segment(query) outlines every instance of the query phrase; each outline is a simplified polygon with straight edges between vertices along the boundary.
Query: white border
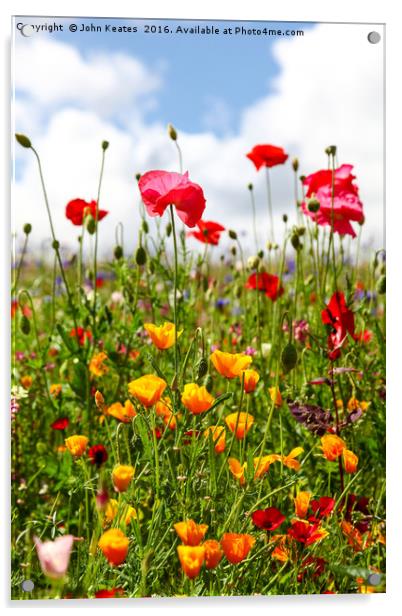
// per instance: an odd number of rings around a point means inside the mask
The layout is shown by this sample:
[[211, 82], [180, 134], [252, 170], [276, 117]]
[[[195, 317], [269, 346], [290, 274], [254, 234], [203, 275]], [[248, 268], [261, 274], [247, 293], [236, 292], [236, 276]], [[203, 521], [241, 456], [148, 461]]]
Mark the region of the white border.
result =
[[[402, 108], [400, 70], [402, 23], [396, 2], [374, 2], [370, 0], [338, 0], [326, 3], [319, 0], [282, 0], [273, 5], [257, 0], [225, 5], [214, 0], [191, 3], [178, 0], [153, 0], [141, 4], [120, 0], [109, 3], [92, 0], [74, 0], [54, 2], [50, 0], [36, 0], [35, 4], [28, 0], [4, 0], [0, 6], [0, 32], [3, 54], [2, 112], [1, 116], [4, 138], [0, 152], [3, 193], [1, 235], [2, 254], [0, 258], [0, 297], [1, 305], [0, 334], [1, 346], [0, 371], [4, 387], [0, 388], [3, 404], [1, 404], [3, 422], [1, 426], [2, 452], [0, 459], [0, 472], [3, 494], [0, 513], [1, 525], [3, 529], [0, 579], [2, 608], [15, 610], [17, 614], [27, 609], [38, 614], [45, 608], [74, 610], [77, 614], [96, 609], [131, 609], [151, 612], [174, 613], [185, 610], [195, 614], [228, 609], [236, 615], [246, 610], [259, 615], [269, 610], [286, 614], [330, 616], [334, 614], [364, 611], [365, 616], [378, 615], [379, 610], [390, 610], [399, 604], [398, 590], [401, 583], [402, 534], [401, 529], [401, 473], [400, 440], [402, 436], [400, 391], [398, 385], [402, 361], [401, 318], [401, 262], [402, 216], [401, 180], [402, 174], [402, 146], [400, 117]], [[185, 599], [110, 601], [68, 601], [39, 603], [29, 602], [9, 602], [9, 539], [7, 530], [9, 519], [9, 470], [8, 466], [9, 434], [7, 419], [8, 412], [9, 338], [9, 221], [10, 139], [9, 101], [10, 97], [10, 26], [12, 14], [26, 15], [148, 17], [207, 19], [231, 19], [386, 23], [387, 39], [386, 51], [387, 97], [386, 103], [387, 137], [386, 157], [388, 280], [388, 334], [387, 357], [388, 361], [387, 480], [387, 507], [388, 525], [387, 594], [366, 596], [316, 596], [220, 599]]]

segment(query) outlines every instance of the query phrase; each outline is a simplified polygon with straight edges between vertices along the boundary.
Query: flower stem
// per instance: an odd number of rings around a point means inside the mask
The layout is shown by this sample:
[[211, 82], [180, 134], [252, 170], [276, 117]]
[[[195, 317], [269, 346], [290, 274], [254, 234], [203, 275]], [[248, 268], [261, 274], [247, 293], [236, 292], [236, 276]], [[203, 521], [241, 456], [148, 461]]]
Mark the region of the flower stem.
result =
[[96, 311], [97, 289], [97, 263], [98, 241], [99, 204], [100, 194], [104, 170], [105, 154], [105, 148], [102, 148], [102, 152], [101, 167], [99, 179], [97, 199], [96, 205], [95, 220], [95, 236], [94, 259], [94, 276], [93, 280], [94, 288], [93, 313], [93, 338], [94, 346], [96, 343]]
[[172, 205], [169, 205], [170, 211], [172, 228], [172, 232], [174, 248], [174, 294], [173, 301], [174, 315], [175, 337], [174, 354], [175, 370], [175, 374], [174, 381], [176, 381], [178, 373], [178, 359], [177, 336], [178, 332], [177, 297], [177, 284], [178, 262], [178, 254], [176, 233], [175, 226], [174, 214]]

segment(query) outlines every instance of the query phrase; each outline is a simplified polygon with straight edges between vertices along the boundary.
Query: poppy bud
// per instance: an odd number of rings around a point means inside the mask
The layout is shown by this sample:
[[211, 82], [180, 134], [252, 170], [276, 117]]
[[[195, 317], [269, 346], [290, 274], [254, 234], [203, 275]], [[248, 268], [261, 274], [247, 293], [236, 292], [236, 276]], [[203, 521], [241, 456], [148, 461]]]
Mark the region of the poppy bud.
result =
[[22, 134], [15, 134], [16, 139], [17, 141], [22, 147], [27, 148], [31, 148], [32, 146], [31, 142], [29, 138]]
[[197, 380], [202, 378], [207, 374], [208, 370], [208, 363], [204, 357], [199, 360], [199, 361], [197, 365]]
[[254, 184], [250, 183], [248, 185], [248, 190], [251, 191], [253, 190], [253, 185]]
[[231, 253], [234, 257], [237, 253], [236, 246], [232, 246], [231, 251]]
[[58, 250], [60, 246], [60, 244], [58, 240], [54, 240], [52, 243], [52, 247], [54, 250]]
[[20, 325], [21, 332], [25, 335], [28, 335], [30, 332], [31, 328], [30, 323], [28, 319], [24, 314], [21, 318]]
[[292, 161], [292, 166], [294, 171], [297, 172], [299, 167], [299, 161], [297, 157], [294, 157]]
[[123, 250], [121, 246], [120, 245], [116, 245], [114, 249], [114, 257], [118, 260], [122, 258], [123, 254]]
[[378, 260], [377, 253], [376, 253], [373, 260], [373, 266], [374, 272], [378, 266], [379, 262]]
[[295, 345], [289, 342], [282, 351], [281, 356], [281, 363], [285, 373], [290, 372], [296, 366], [298, 359], [297, 351]]
[[298, 235], [299, 236], [303, 236], [305, 234], [306, 228], [304, 227], [298, 227], [296, 230], [296, 231]]
[[213, 381], [211, 375], [209, 374], [205, 377], [204, 381], [204, 385], [209, 394], [210, 393], [211, 393], [213, 385]]
[[263, 250], [261, 250], [257, 253], [259, 258], [262, 259], [263, 259], [264, 254]]
[[138, 172], [135, 176], [135, 177], [138, 183], [139, 179], [140, 181], [141, 176], [140, 172], [139, 174]]
[[141, 266], [146, 264], [147, 256], [145, 250], [142, 246], [139, 246], [137, 250], [135, 258], [137, 265]]
[[309, 211], [314, 213], [318, 211], [320, 208], [320, 203], [318, 199], [314, 197], [310, 199], [309, 199], [307, 203], [307, 207]]
[[291, 237], [291, 243], [292, 245], [295, 250], [299, 250], [302, 246], [301, 242], [300, 244], [299, 235], [298, 236], [297, 232], [294, 232]]
[[96, 230], [96, 226], [95, 219], [90, 215], [88, 215], [86, 221], [86, 228], [89, 234], [92, 235], [94, 234]]
[[103, 151], [106, 151], [107, 150], [109, 146], [109, 142], [105, 140], [103, 141], [102, 142], [102, 147]]
[[145, 234], [146, 232], [146, 235], [149, 231], [149, 226], [146, 220], [143, 220], [142, 224], [142, 228]]
[[330, 145], [332, 146], [328, 146], [325, 150], [325, 153], [328, 155], [336, 156], [336, 146], [334, 145]]
[[169, 222], [166, 226], [166, 233], [167, 237], [171, 237], [170, 236], [172, 232], [172, 224]]
[[358, 222], [359, 225], [362, 226], [363, 226], [365, 222], [365, 218], [363, 214], [362, 217]]
[[285, 213], [282, 218], [284, 223], [286, 224], [288, 220], [288, 217]]
[[386, 277], [387, 276], [383, 275], [378, 279], [376, 287], [377, 288], [377, 292], [381, 295], [385, 294], [386, 290]]
[[24, 233], [27, 235], [31, 234], [32, 226], [30, 223], [26, 223], [23, 228]]
[[169, 123], [167, 127], [169, 137], [174, 141], [178, 140], [177, 139], [177, 132], [172, 124]]
[[299, 176], [300, 181], [303, 183], [305, 181], [306, 177], [305, 175], [300, 175], [302, 176]]
[[229, 238], [233, 240], [237, 240], [237, 233], [233, 230], [229, 230], [228, 232]]

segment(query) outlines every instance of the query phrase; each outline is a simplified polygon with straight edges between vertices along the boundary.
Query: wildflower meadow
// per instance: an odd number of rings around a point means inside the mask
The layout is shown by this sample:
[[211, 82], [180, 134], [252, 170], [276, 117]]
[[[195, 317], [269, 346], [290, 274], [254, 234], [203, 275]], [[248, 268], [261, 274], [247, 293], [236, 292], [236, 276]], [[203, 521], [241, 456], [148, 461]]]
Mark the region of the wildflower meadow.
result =
[[[362, 249], [365, 214], [352, 161], [342, 161], [342, 143], [316, 152], [316, 168], [309, 169], [278, 145], [249, 144], [250, 175], [265, 174], [267, 190], [259, 194], [245, 177], [244, 198], [255, 233], [245, 245], [240, 229], [222, 226], [218, 210], [208, 207], [208, 186], [197, 183], [197, 168], [187, 169], [178, 131], [169, 124], [165, 147], [177, 149], [176, 170], [144, 169], [132, 178], [132, 190], [139, 203], [141, 222], [135, 252], [126, 250], [123, 227], [116, 228], [116, 244], [108, 256], [98, 242], [98, 227], [106, 225], [113, 204], [102, 201], [102, 180], [108, 172], [108, 142], [99, 143], [99, 190], [88, 203], [73, 192], [64, 212], [71, 225], [71, 237], [58, 237], [46, 188], [46, 164], [27, 135], [15, 135], [26, 157], [35, 157], [49, 223], [50, 250], [47, 258], [35, 259], [30, 237], [35, 218], [15, 231], [22, 247], [13, 262], [12, 291], [11, 489], [12, 493], [11, 595], [13, 599], [110, 598], [368, 593], [385, 591], [385, 253]], [[277, 165], [287, 165], [294, 188], [293, 214], [284, 215], [279, 229], [271, 191]], [[64, 258], [63, 243], [75, 244], [72, 258]], [[255, 200], [266, 202], [265, 215], [256, 215]], [[31, 592], [23, 591], [26, 580], [33, 583]]]

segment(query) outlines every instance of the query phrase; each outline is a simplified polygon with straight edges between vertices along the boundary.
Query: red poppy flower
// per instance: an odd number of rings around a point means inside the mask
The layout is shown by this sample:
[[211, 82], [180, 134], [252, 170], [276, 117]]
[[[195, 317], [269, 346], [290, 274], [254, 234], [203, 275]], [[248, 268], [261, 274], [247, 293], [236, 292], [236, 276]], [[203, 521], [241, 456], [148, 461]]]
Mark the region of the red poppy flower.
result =
[[323, 324], [331, 326], [332, 330], [328, 337], [329, 359], [334, 360], [340, 356], [340, 350], [346, 339], [348, 333], [355, 339], [354, 324], [354, 313], [347, 307], [344, 294], [338, 291], [333, 294], [327, 307], [322, 311], [321, 315]]
[[103, 445], [100, 444], [91, 446], [88, 452], [88, 456], [92, 464], [96, 465], [98, 469], [107, 461], [108, 455], [106, 449]]
[[[96, 201], [87, 202], [82, 199], [74, 199], [67, 204], [65, 213], [67, 218], [75, 225], [78, 226], [82, 225], [86, 216], [89, 214], [95, 219], [96, 217], [96, 209], [97, 205]], [[98, 214], [98, 220], [102, 220], [109, 212], [105, 210], [99, 209]]]
[[76, 328], [72, 328], [70, 332], [70, 337], [75, 337], [78, 339], [80, 346], [84, 345], [86, 340], [90, 340], [92, 339], [92, 335], [90, 331], [89, 330], [85, 330], [81, 327]]
[[283, 148], [267, 144], [263, 145], [258, 145], [254, 146], [250, 152], [246, 155], [254, 164], [257, 170], [257, 171], [263, 166], [268, 167], [272, 167], [277, 165], [282, 164], [287, 160], [288, 156], [283, 149]]
[[250, 275], [245, 285], [246, 288], [256, 290], [263, 291], [267, 297], [274, 301], [283, 294], [284, 290], [278, 277], [274, 275], [263, 272], [261, 273], [254, 273]]
[[102, 589], [96, 592], [95, 594], [95, 598], [110, 598], [123, 597], [124, 595], [124, 589], [122, 588], [114, 588], [110, 589]]
[[312, 523], [306, 520], [293, 521], [291, 526], [288, 530], [288, 535], [292, 537], [297, 541], [306, 545], [310, 545], [314, 543], [327, 536], [328, 532], [320, 527], [320, 525], [318, 522]]
[[194, 237], [201, 242], [207, 244], [218, 245], [220, 238], [221, 233], [225, 231], [225, 227], [216, 222], [199, 220], [197, 224], [200, 230], [191, 232], [187, 235]]
[[258, 527], [268, 531], [272, 531], [279, 527], [286, 519], [284, 515], [277, 509], [273, 507], [270, 507], [264, 510], [258, 510], [252, 513], [252, 519], [254, 524]]
[[52, 429], [57, 430], [64, 430], [68, 427], [69, 423], [69, 418], [65, 417], [61, 417], [54, 421], [51, 425]]
[[310, 504], [312, 510], [315, 516], [320, 518], [328, 516], [331, 514], [335, 505], [335, 501], [333, 498], [324, 496], [319, 498], [318, 500], [312, 500]]
[[301, 569], [297, 576], [297, 581], [300, 583], [303, 579], [305, 575], [309, 573], [313, 577], [319, 577], [324, 573], [327, 562], [326, 560], [322, 558], [309, 555], [303, 559], [301, 565]]
[[158, 170], [154, 170], [148, 172], [141, 176], [138, 184], [142, 199], [150, 216], [162, 216], [168, 205], [174, 205], [178, 215], [187, 227], [194, 227], [200, 220], [204, 211], [206, 202], [202, 188], [189, 180], [188, 173], [182, 174]]
[[358, 188], [354, 183], [355, 176], [350, 173], [354, 166], [345, 164], [334, 171], [334, 187], [332, 183], [332, 170], [321, 170], [306, 177], [303, 183], [307, 188], [306, 197], [309, 198], [314, 196], [320, 204], [318, 211], [309, 211], [308, 202], [304, 201], [301, 206], [304, 213], [311, 218], [318, 224], [332, 226], [332, 216], [333, 218], [334, 231], [342, 235], [348, 234], [355, 238], [356, 234], [349, 221], [364, 222], [363, 206], [358, 195]]

